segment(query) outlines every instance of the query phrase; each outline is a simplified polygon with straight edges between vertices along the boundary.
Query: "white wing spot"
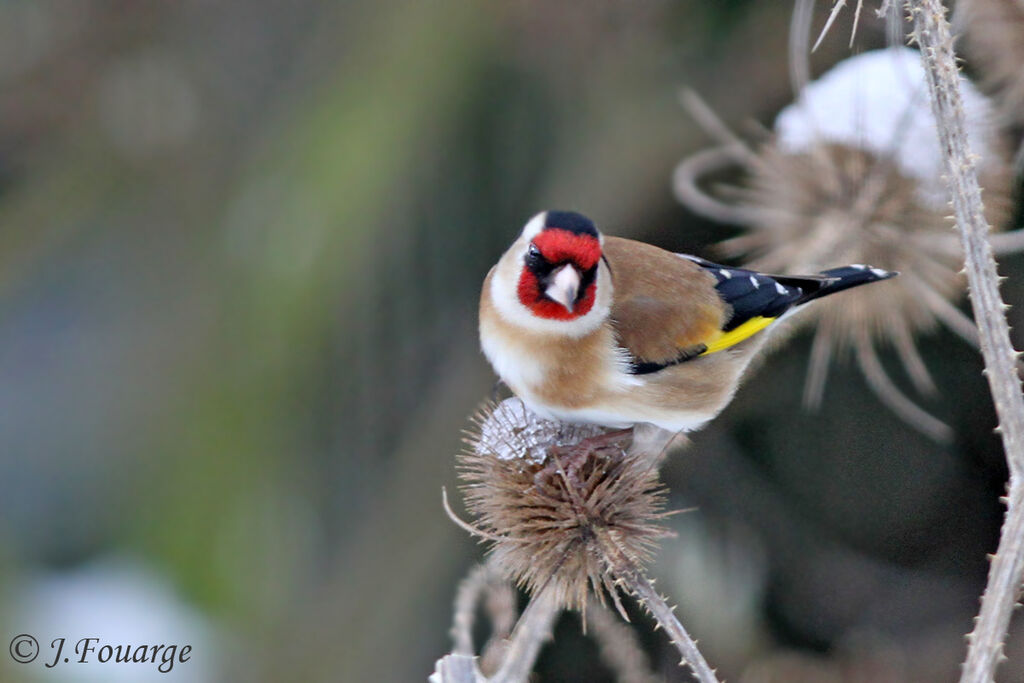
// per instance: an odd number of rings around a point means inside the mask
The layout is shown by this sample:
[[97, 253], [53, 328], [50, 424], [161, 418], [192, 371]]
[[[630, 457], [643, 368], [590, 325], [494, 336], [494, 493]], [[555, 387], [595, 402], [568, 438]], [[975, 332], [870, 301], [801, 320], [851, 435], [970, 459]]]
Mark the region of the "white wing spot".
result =
[[785, 295], [788, 294], [788, 290], [779, 283], [777, 281], [775, 284], [776, 291], [781, 295]]
[[725, 279], [730, 279], [733, 275], [731, 271], [723, 268], [718, 271]]
[[883, 278], [889, 275], [889, 272], [882, 269], [876, 268], [872, 268], [871, 272], [875, 277]]
[[749, 278], [749, 280], [754, 289], [759, 289], [760, 285], [760, 284], [756, 278], [752, 274]]
[[868, 266], [861, 264], [857, 263], [859, 264], [851, 264], [851, 266], [849, 267], [855, 268], [861, 270], [867, 270]]

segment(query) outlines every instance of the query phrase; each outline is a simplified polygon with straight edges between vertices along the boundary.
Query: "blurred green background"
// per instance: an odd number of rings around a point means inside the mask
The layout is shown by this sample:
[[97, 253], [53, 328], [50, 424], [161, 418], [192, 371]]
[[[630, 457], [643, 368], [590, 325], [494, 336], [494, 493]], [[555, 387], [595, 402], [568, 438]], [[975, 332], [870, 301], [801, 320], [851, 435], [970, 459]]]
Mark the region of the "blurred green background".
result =
[[[482, 552], [441, 510], [441, 486], [454, 486], [454, 459], [467, 418], [495, 381], [477, 347], [475, 306], [482, 277], [529, 217], [545, 207], [582, 210], [607, 231], [698, 254], [736, 230], [702, 221], [675, 203], [668, 183], [675, 162], [709, 142], [677, 104], [678, 87], [690, 85], [738, 129], [752, 118], [766, 124], [792, 97], [786, 58], [790, 3], [746, 0], [534, 1], [114, 0], [4, 0], [0, 2], [0, 588], [3, 641], [38, 624], [40, 642], [59, 636], [141, 639], [141, 624], [194, 641], [197, 661], [175, 668], [176, 681], [422, 681], [447, 649], [454, 586]], [[937, 447], [887, 413], [848, 362], [832, 372], [822, 411], [811, 415], [799, 407], [810, 336], [797, 336], [743, 386], [734, 404], [664, 469], [674, 506], [697, 509], [676, 519], [653, 572], [722, 676], [731, 681], [954, 681], [997, 536], [1005, 471], [980, 359], [952, 334], [940, 332], [919, 341], [943, 394], [923, 405], [956, 428], [955, 444]], [[538, 666], [538, 681], [611, 681], [575, 616], [565, 616]], [[150, 680], [139, 667], [18, 665], [3, 656], [2, 680]], [[687, 680], [661, 635], [638, 613], [636, 620], [654, 666], [666, 680]], [[848, 53], [846, 16], [814, 62], [816, 74]], [[1024, 633], [1014, 628], [1002, 681], [1024, 678]], [[1004, 263], [1006, 300], [1024, 301], [1022, 260]], [[882, 44], [882, 29], [867, 21], [856, 49]], [[96, 633], [67, 632], [84, 622]]]

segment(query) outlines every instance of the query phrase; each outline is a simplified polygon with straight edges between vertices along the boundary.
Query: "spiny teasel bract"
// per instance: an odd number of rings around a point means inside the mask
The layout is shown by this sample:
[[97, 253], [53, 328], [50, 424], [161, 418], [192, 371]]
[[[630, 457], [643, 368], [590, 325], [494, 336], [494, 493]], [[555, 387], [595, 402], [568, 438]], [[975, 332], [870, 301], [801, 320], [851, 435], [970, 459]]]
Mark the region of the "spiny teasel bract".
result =
[[512, 398], [483, 407], [475, 418], [476, 427], [467, 433], [467, 448], [459, 457], [461, 488], [478, 533], [492, 544], [489, 550], [495, 565], [534, 595], [542, 589], [550, 589], [560, 605], [580, 609], [585, 606], [589, 586], [603, 601], [606, 590], [618, 606], [615, 578], [609, 570], [608, 553], [612, 548], [638, 567], [650, 560], [658, 539], [669, 534], [660, 523], [665, 516], [665, 493], [659, 481], [655, 458], [627, 452], [632, 438], [628, 431], [611, 432], [592, 425], [574, 425], [542, 419], [528, 410], [518, 398]]
[[[973, 323], [956, 307], [964, 292], [960, 244], [951, 228], [940, 150], [918, 53], [907, 48], [889, 48], [849, 58], [803, 90], [797, 101], [778, 114], [773, 136], [755, 151], [739, 147], [735, 140], [712, 157], [706, 151], [684, 160], [676, 170], [677, 196], [694, 211], [745, 225], [750, 232], [716, 245], [722, 255], [741, 259], [751, 269], [783, 273], [812, 272], [844, 263], [862, 263], [902, 273], [873, 291], [850, 291], [839, 306], [809, 307], [798, 320], [817, 325], [805, 391], [805, 402], [814, 408], [822, 399], [828, 366], [834, 355], [852, 350], [871, 388], [891, 410], [924, 433], [941, 442], [951, 438], [951, 429], [909, 400], [886, 375], [875, 349], [880, 343], [893, 345], [917, 390], [928, 395], [936, 390], [915, 344], [915, 336], [932, 331], [940, 321], [967, 340], [977, 343]], [[1004, 141], [993, 126], [991, 108], [986, 98], [963, 79], [965, 112], [985, 194], [987, 218], [996, 230], [1004, 226], [1011, 210], [1012, 176]], [[699, 190], [699, 176], [726, 161], [738, 163], [748, 175], [744, 186], [727, 188], [735, 202], [729, 206]]]

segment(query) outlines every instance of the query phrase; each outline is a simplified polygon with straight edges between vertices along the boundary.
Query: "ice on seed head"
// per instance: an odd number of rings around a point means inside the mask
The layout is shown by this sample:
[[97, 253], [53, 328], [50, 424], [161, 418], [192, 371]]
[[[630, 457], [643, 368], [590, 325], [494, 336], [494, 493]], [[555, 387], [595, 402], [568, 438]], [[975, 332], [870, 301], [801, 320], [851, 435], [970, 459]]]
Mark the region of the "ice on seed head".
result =
[[531, 463], [543, 463], [549, 447], [575, 444], [584, 439], [599, 435], [607, 431], [599, 425], [567, 423], [543, 418], [531, 411], [517, 396], [503, 400], [481, 425], [479, 438], [474, 447], [478, 455], [491, 455], [503, 460], [521, 459]]

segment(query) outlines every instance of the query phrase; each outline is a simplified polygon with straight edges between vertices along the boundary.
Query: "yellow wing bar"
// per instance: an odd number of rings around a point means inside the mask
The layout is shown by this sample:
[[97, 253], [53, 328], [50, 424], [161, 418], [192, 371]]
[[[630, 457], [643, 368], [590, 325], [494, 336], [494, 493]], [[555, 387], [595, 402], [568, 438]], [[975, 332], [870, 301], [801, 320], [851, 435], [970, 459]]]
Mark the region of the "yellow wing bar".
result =
[[706, 355], [723, 350], [741, 342], [767, 327], [778, 318], [774, 317], [754, 316], [729, 332], [723, 332], [706, 343], [707, 347], [700, 355]]

